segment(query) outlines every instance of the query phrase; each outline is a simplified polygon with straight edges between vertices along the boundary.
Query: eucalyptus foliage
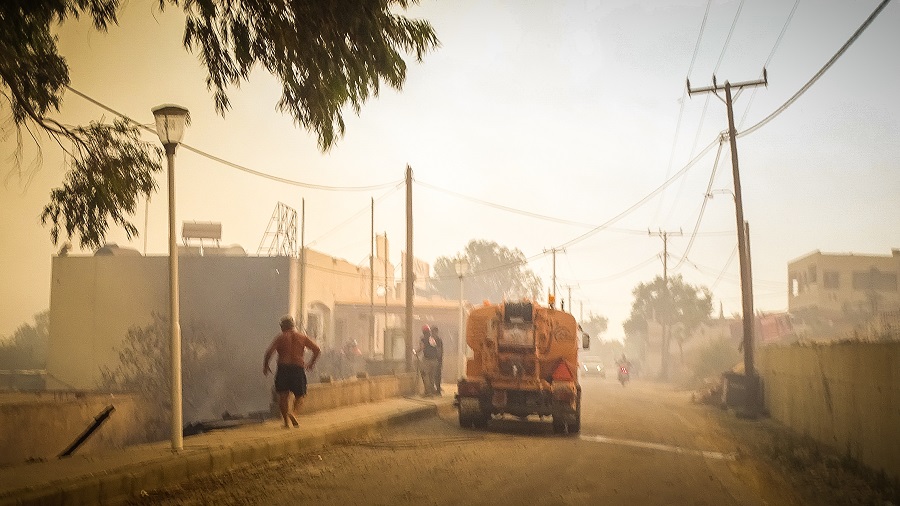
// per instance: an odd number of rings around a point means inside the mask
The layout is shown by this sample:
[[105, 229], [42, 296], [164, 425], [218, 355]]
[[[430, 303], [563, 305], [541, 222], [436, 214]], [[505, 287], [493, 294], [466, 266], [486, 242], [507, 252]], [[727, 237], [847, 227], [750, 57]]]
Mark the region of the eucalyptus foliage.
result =
[[[628, 339], [636, 339], [641, 349], [645, 348], [649, 338], [648, 332], [650, 321], [671, 329], [677, 325], [677, 331], [669, 333], [670, 338], [675, 339], [680, 348], [702, 323], [708, 320], [712, 310], [712, 296], [707, 287], [691, 285], [685, 282], [681, 276], [677, 275], [665, 279], [660, 275], [648, 283], [640, 283], [632, 292], [634, 298], [629, 318], [622, 324]], [[669, 340], [664, 338], [661, 342], [662, 376], [668, 375]]]
[[[482, 240], [471, 240], [460, 255], [468, 260], [468, 270], [464, 279], [465, 300], [474, 303], [486, 300], [497, 303], [506, 300], [537, 299], [542, 293], [542, 284], [540, 278], [528, 268], [524, 254], [519, 249], [511, 249], [501, 246], [495, 242]], [[435, 277], [431, 281], [432, 288], [444, 298], [455, 299], [459, 297], [459, 283], [456, 267], [456, 257], [439, 257], [434, 264]]]
[[[230, 107], [227, 91], [247, 80], [253, 68], [262, 67], [281, 80], [283, 92], [275, 107], [290, 114], [298, 125], [317, 134], [319, 148], [326, 152], [345, 131], [342, 108], [348, 105], [357, 113], [368, 98], [378, 95], [382, 81], [399, 90], [406, 79], [406, 53], [419, 60], [440, 43], [427, 21], [409, 19], [397, 13], [418, 2], [408, 0], [158, 0], [159, 8], [176, 7], [185, 13], [184, 47], [195, 53], [208, 72], [206, 80], [218, 112], [224, 114]], [[117, 16], [124, 4], [119, 0], [5, 0], [0, 3], [0, 93], [8, 106], [19, 140], [19, 156], [23, 139], [30, 136], [39, 147], [42, 135], [50, 136], [67, 153], [70, 165], [65, 187], [53, 191], [41, 219], [51, 225], [51, 239], [57, 244], [63, 231], [70, 238], [78, 236], [83, 247], [101, 247], [110, 222], [123, 227], [130, 238], [138, 232], [128, 220], [138, 196], [156, 191], [153, 174], [162, 170], [160, 149], [140, 140], [138, 125], [122, 122], [109, 125], [94, 121], [87, 126], [66, 126], [51, 117], [60, 110], [64, 92], [70, 82], [68, 64], [58, 52], [53, 26], [86, 16], [100, 32], [117, 23]], [[18, 163], [19, 177], [25, 176]]]

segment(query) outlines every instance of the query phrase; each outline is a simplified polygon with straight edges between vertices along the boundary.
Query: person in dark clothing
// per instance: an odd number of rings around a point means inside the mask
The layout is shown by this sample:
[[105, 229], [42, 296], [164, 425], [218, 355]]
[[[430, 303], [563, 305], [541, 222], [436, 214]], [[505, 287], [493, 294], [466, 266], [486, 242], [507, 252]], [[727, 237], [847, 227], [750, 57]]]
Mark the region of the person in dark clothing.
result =
[[439, 334], [439, 330], [437, 326], [431, 326], [431, 333], [437, 344], [438, 350], [438, 361], [435, 373], [435, 390], [438, 396], [442, 395], [442, 386], [441, 388], [442, 375], [443, 359], [444, 353], [443, 342]]
[[424, 396], [429, 397], [435, 395], [435, 380], [436, 370], [438, 365], [439, 349], [437, 345], [437, 341], [432, 334], [429, 326], [425, 324], [422, 328], [422, 335], [419, 346], [415, 352], [422, 357], [422, 368], [421, 372], [424, 386]]

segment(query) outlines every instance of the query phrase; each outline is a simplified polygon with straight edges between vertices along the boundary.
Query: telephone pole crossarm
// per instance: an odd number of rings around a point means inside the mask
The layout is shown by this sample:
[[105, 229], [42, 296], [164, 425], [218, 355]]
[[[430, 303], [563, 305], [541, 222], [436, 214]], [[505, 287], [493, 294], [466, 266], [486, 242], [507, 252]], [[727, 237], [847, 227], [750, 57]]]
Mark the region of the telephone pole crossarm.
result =
[[763, 78], [757, 80], [732, 83], [728, 81], [722, 84], [717, 84], [715, 76], [713, 76], [713, 85], [697, 88], [692, 88], [689, 79], [686, 80], [688, 95], [725, 90], [727, 86], [733, 89], [738, 89], [746, 87], [763, 86], [768, 86], [767, 75], [767, 70], [763, 67]]

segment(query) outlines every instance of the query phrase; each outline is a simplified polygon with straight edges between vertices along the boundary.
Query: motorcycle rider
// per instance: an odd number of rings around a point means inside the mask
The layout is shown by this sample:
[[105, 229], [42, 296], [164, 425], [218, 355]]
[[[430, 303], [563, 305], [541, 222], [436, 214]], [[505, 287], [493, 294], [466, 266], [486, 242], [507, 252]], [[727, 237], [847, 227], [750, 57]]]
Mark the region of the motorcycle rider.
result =
[[630, 375], [631, 365], [627, 359], [625, 353], [621, 354], [621, 358], [616, 360], [616, 364], [618, 365], [618, 377], [619, 381], [623, 383], [630, 379]]

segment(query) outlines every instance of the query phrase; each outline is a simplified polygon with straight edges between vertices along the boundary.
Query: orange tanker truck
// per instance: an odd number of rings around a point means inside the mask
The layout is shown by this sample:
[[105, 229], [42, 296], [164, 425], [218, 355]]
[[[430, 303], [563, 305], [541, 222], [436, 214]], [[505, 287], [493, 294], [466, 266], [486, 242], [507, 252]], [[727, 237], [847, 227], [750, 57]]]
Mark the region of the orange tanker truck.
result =
[[499, 304], [486, 304], [471, 311], [466, 323], [466, 342], [475, 355], [467, 360], [465, 377], [459, 380], [457, 398], [460, 426], [484, 427], [493, 415], [509, 414], [523, 419], [529, 415], [552, 416], [553, 430], [558, 433], [576, 433], [580, 431], [581, 389], [578, 378], [578, 347], [588, 348], [588, 339], [581, 334], [573, 316], [566, 312], [528, 302], [507, 302]]

